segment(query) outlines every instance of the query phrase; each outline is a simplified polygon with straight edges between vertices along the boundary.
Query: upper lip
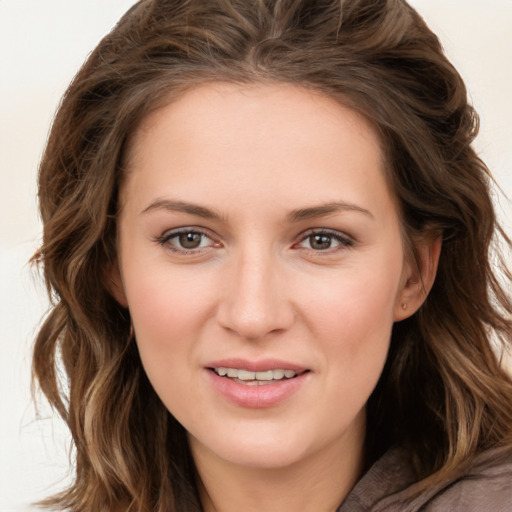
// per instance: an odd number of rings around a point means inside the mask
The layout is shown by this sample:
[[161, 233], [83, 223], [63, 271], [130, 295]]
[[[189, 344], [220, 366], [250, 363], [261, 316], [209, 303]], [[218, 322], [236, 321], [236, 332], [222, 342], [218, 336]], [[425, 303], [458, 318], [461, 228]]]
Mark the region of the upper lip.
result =
[[299, 364], [291, 362], [273, 358], [257, 360], [250, 360], [239, 358], [228, 358], [230, 359], [225, 359], [213, 361], [205, 365], [206, 368], [219, 368], [221, 367], [226, 368], [241, 369], [254, 372], [259, 372], [278, 369], [289, 370], [293, 370], [298, 374], [307, 370], [307, 368]]

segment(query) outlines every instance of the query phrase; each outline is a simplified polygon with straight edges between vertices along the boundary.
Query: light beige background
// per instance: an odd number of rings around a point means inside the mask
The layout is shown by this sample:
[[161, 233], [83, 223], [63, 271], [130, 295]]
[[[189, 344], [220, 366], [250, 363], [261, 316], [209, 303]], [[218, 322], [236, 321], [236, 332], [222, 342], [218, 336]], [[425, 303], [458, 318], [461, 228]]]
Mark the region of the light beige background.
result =
[[[35, 179], [37, 166], [54, 112], [67, 84], [91, 49], [131, 4], [133, 0], [0, 0], [0, 512], [33, 510], [29, 503], [62, 486], [68, 470], [67, 453], [69, 440], [60, 422], [44, 407], [41, 412], [46, 419], [34, 422], [35, 414], [30, 402], [29, 380], [30, 348], [39, 318], [46, 308], [43, 288], [28, 266], [27, 261], [38, 245], [40, 233], [35, 198]], [[411, 2], [440, 36], [448, 53], [466, 80], [474, 103], [482, 118], [481, 134], [476, 145], [506, 193], [512, 198], [512, 0], [416, 0]], [[512, 206], [501, 197], [498, 209], [510, 233], [512, 229]]]

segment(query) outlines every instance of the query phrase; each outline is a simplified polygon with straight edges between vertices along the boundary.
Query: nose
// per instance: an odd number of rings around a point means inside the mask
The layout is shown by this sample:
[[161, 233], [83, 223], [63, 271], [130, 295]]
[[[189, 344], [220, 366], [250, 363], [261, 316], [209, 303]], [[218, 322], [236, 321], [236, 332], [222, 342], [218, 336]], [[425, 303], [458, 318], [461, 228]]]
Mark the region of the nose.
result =
[[285, 331], [292, 325], [295, 315], [292, 303], [289, 299], [289, 291], [282, 271], [274, 258], [269, 254], [257, 254], [252, 250], [252, 255], [240, 255], [235, 262], [231, 262], [230, 269], [225, 283], [223, 298], [218, 308], [217, 315], [219, 324], [224, 328], [247, 340], [256, 340], [261, 339], [270, 334], [274, 334]]

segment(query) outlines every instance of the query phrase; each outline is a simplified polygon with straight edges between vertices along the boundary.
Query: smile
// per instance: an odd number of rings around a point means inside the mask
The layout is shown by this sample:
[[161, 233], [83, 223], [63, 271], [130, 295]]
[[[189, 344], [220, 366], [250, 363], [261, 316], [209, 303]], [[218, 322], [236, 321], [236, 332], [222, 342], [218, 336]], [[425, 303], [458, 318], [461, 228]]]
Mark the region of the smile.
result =
[[232, 379], [246, 385], [261, 385], [270, 384], [274, 381], [278, 381], [284, 379], [290, 379], [298, 376], [296, 371], [285, 369], [271, 369], [264, 371], [251, 371], [243, 369], [221, 367], [217, 367], [212, 369], [217, 375], [231, 379]]
[[281, 403], [292, 398], [310, 379], [311, 371], [307, 369], [284, 369], [277, 364], [275, 369], [264, 370], [264, 364], [260, 363], [254, 366], [259, 366], [258, 371], [249, 370], [228, 366], [213, 365], [205, 368], [208, 379], [213, 388], [225, 399], [237, 406], [245, 408], [259, 409], [277, 406]]

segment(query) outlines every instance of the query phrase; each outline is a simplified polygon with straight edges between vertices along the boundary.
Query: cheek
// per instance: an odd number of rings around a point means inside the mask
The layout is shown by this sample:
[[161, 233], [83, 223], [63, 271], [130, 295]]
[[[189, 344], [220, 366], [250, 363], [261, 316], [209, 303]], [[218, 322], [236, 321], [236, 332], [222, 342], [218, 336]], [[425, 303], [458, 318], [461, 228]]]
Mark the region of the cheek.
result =
[[[316, 325], [323, 330], [329, 330], [331, 334], [328, 339], [343, 337], [355, 348], [370, 342], [383, 333], [389, 333], [393, 323], [395, 306], [399, 287], [399, 272], [394, 272], [392, 268], [381, 272], [364, 269], [360, 271], [354, 268], [349, 268], [341, 272], [322, 287], [316, 286], [315, 299], [308, 301], [309, 316], [316, 319]], [[351, 337], [344, 334], [351, 333]]]
[[337, 278], [316, 289], [316, 299], [309, 302], [307, 315], [310, 327], [315, 330], [315, 337], [323, 347], [324, 363], [329, 370], [329, 378], [337, 382], [344, 391], [355, 400], [365, 400], [365, 395], [369, 395], [376, 384], [386, 360], [394, 318], [395, 304], [401, 276], [401, 267], [390, 262], [390, 265], [354, 267], [338, 274]]
[[205, 292], [205, 287], [197, 286], [201, 282], [186, 273], [171, 272], [169, 267], [157, 270], [154, 268], [141, 270], [137, 273], [127, 274], [126, 285], [127, 297], [140, 355], [147, 374], [157, 392], [165, 389], [169, 390], [169, 375], [186, 378], [184, 370], [193, 361], [195, 345], [201, 337], [201, 330], [211, 310], [211, 299]]
[[208, 282], [207, 275], [203, 275], [191, 266], [175, 267], [165, 261], [158, 261], [144, 265], [126, 265], [125, 276], [125, 288], [131, 316], [137, 331], [141, 333], [147, 330], [155, 333], [160, 332], [167, 338], [192, 327], [206, 314], [212, 301], [212, 286]]

